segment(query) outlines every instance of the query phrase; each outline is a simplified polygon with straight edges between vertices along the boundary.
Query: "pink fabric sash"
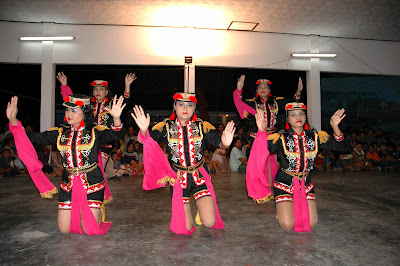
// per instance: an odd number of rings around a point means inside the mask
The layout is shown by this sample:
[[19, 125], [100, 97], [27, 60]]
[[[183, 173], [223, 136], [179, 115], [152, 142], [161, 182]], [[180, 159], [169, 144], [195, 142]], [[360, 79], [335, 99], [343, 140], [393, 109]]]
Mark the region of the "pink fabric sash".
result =
[[18, 156], [25, 165], [29, 173], [32, 180], [43, 198], [52, 198], [54, 193], [55, 194], [58, 192], [54, 185], [49, 180], [42, 171], [43, 165], [38, 159], [37, 153], [32, 144], [27, 136], [25, 131], [20, 121], [18, 121], [18, 125], [14, 126], [9, 122], [9, 127], [14, 137], [16, 147], [18, 152]]
[[246, 111], [250, 114], [254, 115], [256, 114], [256, 110], [248, 105], [244, 102], [242, 100], [240, 96], [240, 92], [237, 88], [233, 93], [233, 95], [234, 103], [237, 109], [239, 114], [242, 119], [247, 118], [243, 115], [244, 111]]
[[[189, 232], [186, 228], [186, 219], [183, 200], [183, 192], [180, 181], [175, 171], [171, 167], [168, 160], [156, 141], [153, 140], [148, 131], [146, 136], [144, 138], [140, 131], [138, 135], [138, 140], [143, 143], [143, 160], [145, 171], [143, 182], [143, 190], [149, 190], [156, 189], [165, 186], [165, 181], [169, 181], [174, 182], [172, 202], [172, 214], [170, 226], [170, 230], [177, 234], [192, 235], [196, 230], [194, 226]], [[205, 179], [206, 184], [214, 201], [216, 212], [216, 223], [212, 229], [224, 229], [224, 224], [221, 219], [215, 199], [215, 194], [209, 176], [203, 167], [199, 169]]]
[[252, 147], [248, 162], [246, 173], [246, 183], [248, 194], [248, 196], [258, 203], [264, 203], [270, 201], [271, 191], [271, 185], [268, 178], [269, 174], [269, 167], [270, 167], [272, 178], [272, 184], [278, 170], [275, 159], [274, 155], [269, 153], [268, 146], [267, 136], [271, 134], [264, 132], [258, 131]]
[[[294, 226], [293, 231], [298, 232], [302, 232], [306, 231], [311, 232], [310, 225], [310, 221], [308, 204], [305, 189], [305, 179], [299, 181], [295, 176], [293, 179], [293, 185], [294, 189], [293, 194], [293, 199], [294, 221]], [[300, 184], [298, 184], [301, 183], [301, 187]]]
[[73, 176], [72, 183], [73, 181], [72, 192], [72, 200], [71, 217], [70, 232], [78, 234], [84, 234], [81, 225], [81, 216], [87, 235], [102, 235], [108, 232], [111, 225], [111, 222], [102, 222], [99, 226], [93, 214], [88, 205], [87, 198], [87, 194], [83, 187], [82, 180], [84, 173], [77, 175]]
[[[101, 150], [99, 150], [98, 157], [98, 164], [101, 170], [102, 174], [104, 178], [105, 183], [104, 198], [104, 202], [102, 203], [106, 204], [112, 201], [112, 195], [109, 187], [107, 181], [106, 177], [105, 179], [104, 168], [101, 154]], [[73, 93], [70, 87], [66, 84], [67, 85], [61, 85], [61, 94], [63, 98], [72, 95]]]

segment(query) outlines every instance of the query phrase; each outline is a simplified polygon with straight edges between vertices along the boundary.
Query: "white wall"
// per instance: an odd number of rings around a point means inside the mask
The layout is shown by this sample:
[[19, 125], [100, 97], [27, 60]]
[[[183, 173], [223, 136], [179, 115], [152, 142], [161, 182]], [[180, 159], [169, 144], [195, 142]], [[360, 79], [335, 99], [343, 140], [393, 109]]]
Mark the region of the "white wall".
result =
[[[310, 122], [315, 128], [320, 129], [321, 122], [320, 111], [320, 72], [329, 72], [367, 74], [400, 75], [400, 42], [377, 41], [297, 35], [218, 30], [201, 30], [189, 28], [172, 28], [128, 26], [80, 25], [5, 22], [0, 22], [0, 63], [39, 63], [47, 67], [45, 71], [54, 72], [54, 64], [101, 64], [142, 65], [184, 65], [184, 56], [193, 56], [194, 65], [201, 66], [281, 69], [307, 71], [307, 102], [313, 105], [309, 112]], [[41, 110], [41, 131], [54, 125], [54, 118], [49, 118], [44, 114], [53, 112], [51, 108], [54, 104], [53, 90], [55, 73], [42, 73], [42, 101], [47, 103]], [[19, 41], [20, 36], [42, 36], [53, 32], [57, 36], [74, 36], [76, 40], [70, 41], [54, 42], [52, 50], [44, 49], [41, 42], [27, 42]], [[311, 51], [323, 53], [336, 53], [338, 57], [331, 59], [321, 59], [312, 61], [308, 59], [291, 59], [290, 54]]]
[[[71, 35], [76, 37], [75, 41], [54, 42], [54, 64], [121, 64], [160, 65], [183, 65], [183, 55], [193, 55], [197, 66], [257, 67], [264, 68], [298, 70], [309, 70], [310, 66], [308, 59], [291, 59], [290, 54], [296, 52], [305, 52], [315, 47], [309, 47], [308, 36], [284, 34], [260, 33], [232, 31], [164, 28], [125, 26], [99, 26], [54, 24], [54, 35]], [[321, 72], [332, 72], [370, 74], [400, 75], [400, 42], [360, 40], [352, 39], [319, 37], [319, 44], [325, 43], [318, 48], [320, 52], [338, 53], [337, 57], [333, 59], [322, 59], [320, 63]], [[27, 36], [42, 35], [43, 27], [41, 23], [26, 23], [0, 22], [0, 32], [2, 37], [0, 41], [0, 62], [15, 63], [19, 55], [19, 63], [42, 63], [41, 42], [23, 42], [18, 40], [19, 36]], [[362, 63], [360, 59], [377, 70], [375, 70]], [[338, 43], [350, 52], [346, 52]]]

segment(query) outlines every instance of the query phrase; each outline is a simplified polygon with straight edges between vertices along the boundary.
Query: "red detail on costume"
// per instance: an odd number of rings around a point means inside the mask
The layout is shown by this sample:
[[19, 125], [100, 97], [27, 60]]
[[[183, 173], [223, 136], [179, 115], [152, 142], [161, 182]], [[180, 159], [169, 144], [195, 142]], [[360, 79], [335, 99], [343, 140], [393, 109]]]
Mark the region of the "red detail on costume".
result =
[[183, 99], [183, 96], [181, 94], [177, 93], [173, 96], [174, 101], [175, 100]]
[[91, 102], [96, 102], [96, 100], [94, 96], [93, 96], [91, 100]]
[[173, 112], [169, 118], [170, 120], [174, 121], [175, 119], [175, 112]]
[[92, 86], [96, 85], [96, 81], [93, 81], [89, 84]]
[[192, 118], [192, 121], [196, 122], [197, 120], [197, 116], [195, 113]]
[[209, 196], [212, 194], [207, 190], [203, 190], [205, 191], [201, 191], [193, 195], [194, 199], [197, 200], [205, 196]]
[[271, 85], [273, 83], [271, 81], [267, 80], [267, 84]]
[[70, 210], [72, 206], [72, 203], [70, 202], [59, 202], [58, 205], [58, 209], [66, 210]]
[[126, 98], [130, 98], [130, 93], [124, 92], [124, 97]]
[[309, 126], [308, 123], [305, 123], [304, 130], [309, 130]]
[[63, 121], [67, 121], [66, 117], [64, 115], [64, 117]]
[[100, 84], [106, 87], [108, 86], [108, 82], [104, 81]]
[[294, 199], [290, 196], [279, 196], [275, 198], [275, 202], [277, 203], [284, 202], [289, 202], [287, 201], [292, 202], [293, 200]]
[[84, 105], [83, 101], [76, 101], [75, 104], [81, 107]]
[[195, 96], [189, 96], [188, 99], [193, 102], [196, 103], [197, 103], [197, 100]]
[[113, 124], [110, 125], [112, 130], [117, 131], [121, 130], [123, 128], [123, 124], [122, 123], [118, 126], [114, 126]]
[[109, 100], [107, 96], [105, 98], [105, 102], [108, 102]]
[[344, 138], [343, 132], [340, 136], [338, 136], [334, 134], [333, 134], [336, 141], [340, 141], [339, 142], [343, 140]]
[[256, 94], [256, 97], [259, 97], [258, 91]]
[[272, 97], [272, 94], [270, 93], [267, 95], [270, 97]]
[[84, 119], [82, 119], [79, 125], [79, 127], [84, 127], [85, 125]]
[[307, 109], [306, 105], [303, 104], [302, 106], [303, 107], [301, 108], [306, 110]]
[[70, 97], [68, 96], [69, 97], [65, 97], [63, 98], [64, 102], [69, 102], [70, 101]]
[[286, 105], [286, 110], [289, 110], [293, 108], [293, 104], [290, 104]]
[[288, 130], [290, 129], [290, 127], [288, 123], [289, 122], [286, 122], [285, 129]]

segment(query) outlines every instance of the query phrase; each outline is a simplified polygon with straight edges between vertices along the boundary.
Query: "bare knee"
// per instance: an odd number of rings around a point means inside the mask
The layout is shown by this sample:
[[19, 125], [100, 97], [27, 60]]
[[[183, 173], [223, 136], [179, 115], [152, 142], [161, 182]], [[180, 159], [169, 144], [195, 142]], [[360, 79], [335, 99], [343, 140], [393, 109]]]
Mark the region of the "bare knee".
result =
[[279, 223], [282, 229], [285, 230], [292, 230], [294, 226], [294, 221], [283, 220], [279, 220]]
[[66, 234], [70, 233], [70, 227], [66, 225], [60, 224], [59, 222], [58, 226], [59, 230], [62, 234]]
[[310, 228], [313, 229], [317, 226], [318, 220], [318, 218], [313, 218], [315, 219], [310, 218]]
[[215, 222], [215, 218], [209, 217], [205, 218], [207, 219], [202, 219], [203, 226], [207, 228], [211, 228], [214, 227], [216, 220]]

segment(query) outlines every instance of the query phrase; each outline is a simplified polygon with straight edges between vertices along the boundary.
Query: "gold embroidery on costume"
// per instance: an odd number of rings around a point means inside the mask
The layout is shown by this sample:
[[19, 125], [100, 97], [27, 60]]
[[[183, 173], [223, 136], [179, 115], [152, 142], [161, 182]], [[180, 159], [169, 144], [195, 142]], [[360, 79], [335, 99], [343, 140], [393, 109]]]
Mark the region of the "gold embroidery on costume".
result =
[[272, 134], [267, 137], [267, 140], [272, 140], [274, 145], [278, 140], [280, 136], [280, 135], [279, 133], [275, 133], [273, 134]]
[[[281, 137], [282, 145], [285, 155], [289, 157], [300, 158], [301, 154], [301, 152], [297, 152], [289, 151], [287, 149], [286, 140], [283, 134], [281, 134]], [[314, 150], [304, 152], [304, 156], [307, 158], [316, 157], [316, 156], [318, 152], [318, 144], [317, 139], [318, 141], [318, 137], [317, 133], [314, 132], [314, 136], [315, 146]]]
[[318, 136], [319, 138], [321, 143], [326, 143], [329, 139], [330, 137], [328, 133], [324, 131], [320, 131], [318, 132]]
[[152, 130], [157, 130], [161, 132], [166, 123], [165, 124], [165, 120], [161, 122], [160, 122], [153, 126]]
[[211, 130], [215, 130], [215, 127], [213, 125], [206, 121], [203, 122], [203, 127], [204, 133], [206, 133], [210, 131]]

